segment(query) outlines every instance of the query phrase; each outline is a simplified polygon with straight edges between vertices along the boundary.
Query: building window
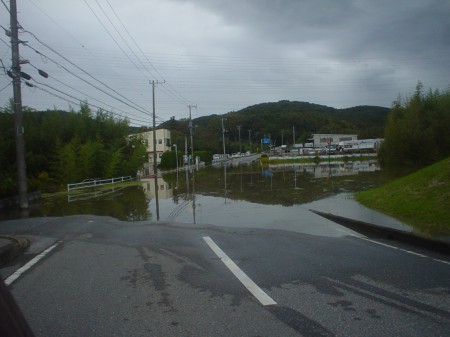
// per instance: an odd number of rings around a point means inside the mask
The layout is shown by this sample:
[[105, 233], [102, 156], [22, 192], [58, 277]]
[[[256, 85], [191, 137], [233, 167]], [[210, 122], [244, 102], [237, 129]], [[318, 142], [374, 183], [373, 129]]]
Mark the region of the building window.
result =
[[159, 154], [159, 158], [162, 158], [162, 155], [164, 154], [160, 153]]
[[170, 147], [171, 146], [170, 141], [170, 139], [168, 138], [164, 139], [166, 140], [166, 147]]
[[162, 139], [158, 139], [158, 144], [162, 144]]

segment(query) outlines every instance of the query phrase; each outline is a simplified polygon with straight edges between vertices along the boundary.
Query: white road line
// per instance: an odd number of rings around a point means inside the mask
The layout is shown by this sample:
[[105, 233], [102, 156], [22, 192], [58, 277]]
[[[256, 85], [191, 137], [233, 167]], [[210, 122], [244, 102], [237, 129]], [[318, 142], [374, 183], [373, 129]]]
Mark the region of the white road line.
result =
[[397, 247], [383, 243], [366, 238], [363, 237], [359, 237], [360, 239], [374, 243], [380, 245], [394, 249], [398, 250], [414, 255], [425, 258], [428, 258], [428, 256], [411, 251]]
[[439, 262], [450, 265], [450, 262], [434, 258], [432, 258], [433, 260]]
[[34, 257], [33, 259], [28, 262], [11, 275], [5, 280], [5, 284], [9, 286], [10, 285], [16, 280], [25, 272], [29, 269], [48, 254], [48, 253], [59, 245], [62, 241], [59, 241], [42, 252]]
[[438, 262], [450, 265], [450, 262], [448, 261], [438, 259], [412, 251], [404, 249], [394, 246], [376, 241], [375, 241], [363, 236], [356, 236], [349, 233], [349, 235], [351, 235], [359, 239], [367, 241], [383, 246], [393, 249], [405, 252], [406, 253], [410, 254], [424, 258], [429, 258], [437, 262]]
[[238, 279], [250, 292], [261, 304], [265, 306], [270, 305], [276, 305], [277, 303], [270, 297], [254, 282], [233, 262], [210, 237], [203, 237], [204, 240], [213, 251], [222, 261], [228, 268]]

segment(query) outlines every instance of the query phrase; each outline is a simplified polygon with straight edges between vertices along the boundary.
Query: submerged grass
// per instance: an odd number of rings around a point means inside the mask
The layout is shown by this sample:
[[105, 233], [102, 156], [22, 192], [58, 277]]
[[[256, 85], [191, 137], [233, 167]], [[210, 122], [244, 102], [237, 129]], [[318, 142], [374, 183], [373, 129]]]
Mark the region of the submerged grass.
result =
[[425, 235], [436, 236], [450, 236], [450, 157], [437, 163], [416, 172], [375, 189], [360, 192], [355, 195], [356, 200], [368, 207], [378, 210], [412, 226], [418, 232]]

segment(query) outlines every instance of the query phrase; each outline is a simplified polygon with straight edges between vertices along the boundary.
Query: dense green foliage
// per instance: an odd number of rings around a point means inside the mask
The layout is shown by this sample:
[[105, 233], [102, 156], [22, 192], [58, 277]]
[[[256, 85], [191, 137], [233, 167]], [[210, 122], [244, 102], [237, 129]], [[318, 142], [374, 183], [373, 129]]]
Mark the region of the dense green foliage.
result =
[[[176, 168], [176, 151], [165, 151], [162, 155], [161, 159], [161, 163], [159, 164], [159, 168], [164, 169], [171, 169]], [[200, 161], [207, 163], [211, 163], [213, 155], [211, 151], [194, 151], [194, 156], [200, 158]], [[178, 164], [180, 168], [183, 164], [183, 154], [185, 153], [178, 152]]]
[[[292, 145], [295, 127], [295, 143], [304, 143], [314, 133], [344, 133], [357, 134], [360, 139], [369, 138], [382, 138], [386, 124], [389, 108], [370, 106], [362, 106], [345, 109], [337, 109], [325, 106], [302, 102], [280, 101], [281, 102], [259, 104], [245, 108], [239, 111], [221, 115], [211, 115], [193, 119], [194, 144], [195, 148], [210, 151], [214, 153], [223, 153], [222, 136], [222, 118], [224, 118], [226, 153], [252, 151], [259, 151], [260, 139], [269, 134], [275, 145]], [[185, 135], [189, 141], [188, 120], [176, 120], [172, 119], [161, 126], [172, 130], [172, 140], [180, 149], [184, 147]], [[240, 125], [240, 138], [238, 127]], [[239, 137], [241, 141], [239, 147]]]
[[[71, 111], [50, 110], [41, 112], [25, 108], [23, 116], [27, 172], [30, 189], [54, 189], [63, 184], [76, 182], [91, 178], [107, 178], [124, 175], [135, 175], [136, 171], [145, 162], [145, 148], [140, 139], [126, 137], [130, 132], [127, 120], [119, 120], [107, 113], [100, 111], [93, 115], [87, 104], [82, 104], [79, 112]], [[16, 175], [14, 127], [14, 116], [9, 108], [5, 108], [0, 113], [0, 196], [15, 194], [16, 184]]]
[[379, 155], [380, 159], [383, 164], [394, 166], [424, 166], [435, 162], [450, 155], [450, 91], [443, 92], [430, 90], [424, 95], [422, 85], [419, 81], [415, 94], [411, 97], [403, 101], [399, 99], [395, 102], [388, 116], [388, 121], [385, 132], [385, 140], [380, 150]]
[[449, 221], [450, 217], [450, 157], [432, 165], [417, 171], [414, 173], [394, 181], [381, 187], [371, 190], [357, 193], [355, 197], [360, 202], [370, 207], [392, 216], [406, 223], [411, 225], [420, 233], [430, 235], [435, 235], [446, 236], [450, 235], [450, 225]]
[[[161, 161], [158, 167], [162, 169], [168, 169], [175, 168], [176, 166], [176, 151], [166, 151], [162, 154], [161, 159]], [[178, 154], [179, 156], [178, 160], [180, 166], [180, 154]]]

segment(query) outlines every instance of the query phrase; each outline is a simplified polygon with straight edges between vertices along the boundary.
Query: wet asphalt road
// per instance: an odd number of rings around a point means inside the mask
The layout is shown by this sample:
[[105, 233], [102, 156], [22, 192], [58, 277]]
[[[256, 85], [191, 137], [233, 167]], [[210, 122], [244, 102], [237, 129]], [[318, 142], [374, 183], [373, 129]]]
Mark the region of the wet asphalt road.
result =
[[[29, 251], [9, 266], [1, 269], [2, 278], [6, 278], [38, 253], [56, 243], [56, 247], [9, 286], [37, 336], [450, 336], [450, 261], [448, 257], [391, 242], [371, 241], [355, 236], [321, 236], [296, 232], [260, 229], [230, 228], [161, 223], [151, 224], [121, 222], [108, 217], [74, 216], [75, 217], [18, 220], [1, 223], [0, 233], [14, 231], [33, 240]], [[208, 236], [276, 304], [264, 305], [243, 285], [204, 240]]]

